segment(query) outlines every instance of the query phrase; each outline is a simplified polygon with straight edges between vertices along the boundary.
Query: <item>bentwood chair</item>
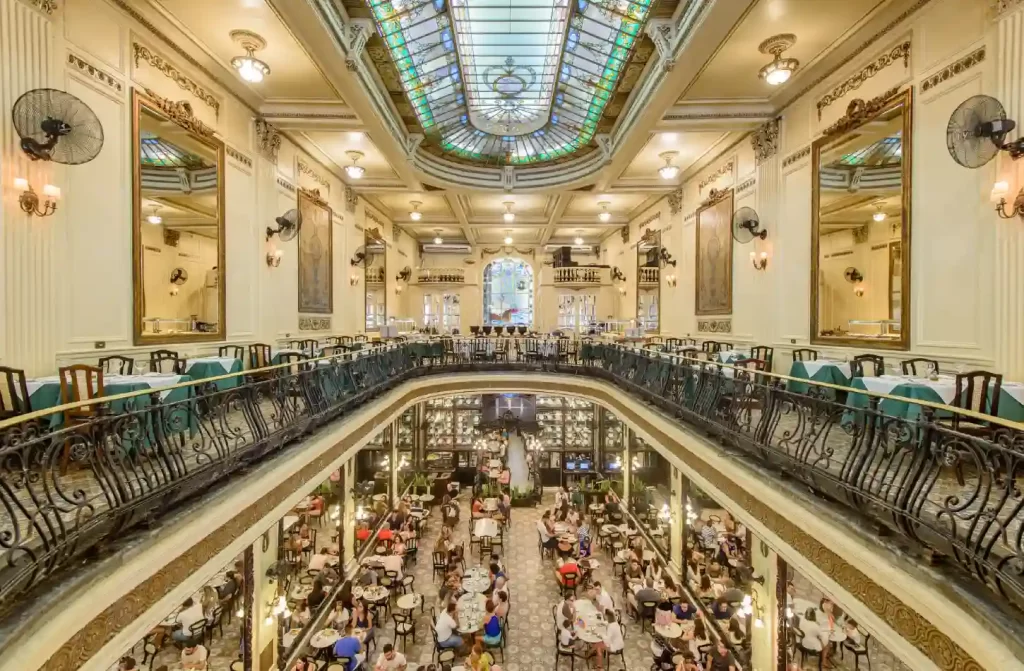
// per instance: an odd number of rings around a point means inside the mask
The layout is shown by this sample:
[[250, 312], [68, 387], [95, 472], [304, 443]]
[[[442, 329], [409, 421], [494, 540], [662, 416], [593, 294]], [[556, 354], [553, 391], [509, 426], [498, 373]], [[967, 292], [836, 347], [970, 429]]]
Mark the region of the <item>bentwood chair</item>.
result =
[[624, 657], [625, 643], [627, 635], [626, 631], [626, 627], [622, 625], [621, 613], [616, 609], [616, 621], [615, 626], [619, 626], [624, 644], [623, 647], [616, 651], [606, 650], [607, 667], [608, 671], [613, 671], [611, 664], [611, 657], [618, 656], [622, 664], [622, 671], [627, 671], [627, 666]]
[[402, 649], [408, 653], [408, 644], [406, 640], [411, 635], [414, 646], [416, 641], [416, 635], [415, 621], [410, 615], [397, 613], [392, 613], [392, 617], [394, 624], [394, 637], [396, 641], [400, 638], [402, 641]]
[[270, 345], [259, 343], [249, 345], [249, 365], [250, 369], [255, 369], [270, 366], [272, 362], [272, 353]]
[[240, 345], [226, 345], [218, 348], [218, 357], [231, 358], [241, 361], [244, 359], [244, 348]]
[[855, 671], [859, 671], [859, 661], [861, 657], [867, 658], [867, 663], [868, 671], [871, 669], [871, 661], [868, 655], [868, 643], [871, 637], [870, 633], [864, 633], [862, 643], [857, 644], [848, 638], [841, 643], [840, 648], [840, 655], [841, 661], [845, 656], [845, 651], [851, 652], [854, 656]]
[[110, 355], [99, 359], [97, 365], [102, 368], [105, 374], [112, 375], [132, 375], [134, 368], [134, 360], [130, 358], [118, 355]]
[[[57, 369], [60, 382], [62, 404], [66, 404], [99, 398], [104, 395], [103, 371], [100, 367], [78, 364]], [[72, 427], [87, 422], [100, 414], [100, 403], [94, 403], [70, 409], [64, 411], [65, 426]], [[68, 438], [65, 442], [60, 468], [61, 474], [65, 473], [71, 457], [73, 439]]]
[[937, 360], [925, 358], [915, 358], [907, 360], [901, 361], [901, 370], [904, 375], [916, 377], [923, 376], [928, 376], [933, 373], [937, 374], [941, 371]]
[[852, 377], [877, 377], [883, 375], [885, 372], [884, 358], [878, 355], [866, 354], [854, 356], [850, 363]]
[[23, 370], [0, 366], [0, 419], [5, 419], [31, 412], [31, 403], [28, 395], [26, 377]]
[[818, 358], [818, 353], [816, 350], [807, 348], [799, 348], [793, 350], [792, 354], [794, 362], [798, 361], [800, 362], [807, 361], [816, 361]]
[[184, 374], [185, 360], [179, 357], [177, 352], [169, 350], [156, 350], [150, 353], [150, 371], [158, 373], [178, 374], [179, 375]]

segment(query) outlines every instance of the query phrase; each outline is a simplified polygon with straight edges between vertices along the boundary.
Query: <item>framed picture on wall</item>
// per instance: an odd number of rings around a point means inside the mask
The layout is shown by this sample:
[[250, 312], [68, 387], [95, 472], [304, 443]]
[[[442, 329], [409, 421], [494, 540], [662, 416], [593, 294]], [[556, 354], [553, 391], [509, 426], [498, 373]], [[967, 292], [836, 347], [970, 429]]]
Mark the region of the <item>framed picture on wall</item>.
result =
[[720, 191], [712, 190], [708, 198], [696, 212], [695, 314], [700, 315], [726, 315], [732, 313], [732, 274], [733, 252], [732, 223], [734, 200], [732, 188]]
[[318, 191], [313, 190], [299, 189], [298, 198], [298, 207], [301, 218], [301, 225], [297, 235], [298, 251], [298, 311], [302, 313], [333, 314], [333, 269], [332, 210], [320, 197]]

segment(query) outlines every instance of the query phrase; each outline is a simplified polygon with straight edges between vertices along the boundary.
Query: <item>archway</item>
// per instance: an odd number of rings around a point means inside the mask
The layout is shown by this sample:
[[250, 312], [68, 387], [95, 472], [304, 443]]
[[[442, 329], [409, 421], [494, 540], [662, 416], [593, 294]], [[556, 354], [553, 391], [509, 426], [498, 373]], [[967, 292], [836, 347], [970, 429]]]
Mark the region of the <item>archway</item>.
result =
[[517, 258], [508, 257], [493, 260], [485, 267], [483, 275], [483, 324], [496, 326], [519, 325], [532, 325], [534, 310], [534, 276], [532, 268], [527, 262]]

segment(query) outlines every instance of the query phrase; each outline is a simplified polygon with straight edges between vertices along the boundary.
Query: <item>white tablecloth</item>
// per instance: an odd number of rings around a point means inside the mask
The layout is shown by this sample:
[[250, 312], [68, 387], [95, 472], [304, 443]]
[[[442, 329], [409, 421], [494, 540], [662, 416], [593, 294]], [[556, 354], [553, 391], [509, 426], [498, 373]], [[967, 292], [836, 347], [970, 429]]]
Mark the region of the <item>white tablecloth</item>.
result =
[[213, 363], [217, 364], [222, 368], [224, 373], [228, 373], [237, 360], [232, 357], [212, 357], [207, 357], [189, 358], [186, 362], [186, 374], [195, 365], [199, 363]]
[[474, 535], [478, 537], [488, 536], [489, 537], [495, 537], [498, 533], [498, 527], [496, 521], [490, 518], [482, 518], [475, 521]]
[[863, 377], [859, 379], [868, 391], [879, 393], [890, 394], [897, 386], [906, 385], [913, 385], [931, 388], [946, 404], [951, 404], [955, 399], [955, 379], [951, 377], [941, 377], [936, 381], [925, 378], [887, 375], [876, 377]]
[[809, 378], [814, 376], [820, 369], [826, 366], [832, 366], [838, 368], [841, 373], [847, 378], [852, 377], [850, 364], [845, 362], [821, 359], [814, 361], [806, 361], [802, 362]]

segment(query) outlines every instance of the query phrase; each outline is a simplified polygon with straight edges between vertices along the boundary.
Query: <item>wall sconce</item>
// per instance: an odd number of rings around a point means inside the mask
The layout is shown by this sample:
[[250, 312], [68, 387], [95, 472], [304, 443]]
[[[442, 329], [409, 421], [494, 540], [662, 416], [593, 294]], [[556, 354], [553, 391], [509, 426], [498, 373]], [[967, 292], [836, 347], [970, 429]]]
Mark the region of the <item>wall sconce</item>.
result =
[[992, 190], [991, 195], [992, 201], [996, 203], [995, 209], [999, 217], [1003, 219], [1010, 219], [1017, 215], [1024, 220], [1024, 187], [1019, 191], [1013, 202], [1011, 211], [1007, 211], [1007, 201], [1005, 197], [1009, 191], [1009, 184], [1003, 180], [995, 184]]
[[767, 252], [761, 252], [758, 258], [755, 252], [751, 251], [750, 254], [750, 260], [755, 270], [762, 271], [766, 269], [767, 263]]
[[859, 284], [854, 287], [853, 292], [855, 296], [859, 298], [863, 297], [865, 290], [864, 286], [861, 284]]
[[354, 286], [358, 284], [359, 280], [359, 276], [355, 274], [354, 274], [350, 276], [350, 286]]
[[40, 199], [27, 180], [23, 178], [14, 178], [14, 187], [22, 191], [19, 197], [19, 205], [26, 214], [44, 217], [52, 215], [57, 209], [56, 201], [60, 199], [61, 192], [59, 188], [53, 185], [47, 184], [43, 186], [43, 193], [47, 198], [41, 210], [39, 207]]
[[396, 295], [400, 295], [403, 291], [403, 287], [399, 285], [400, 286], [396, 286], [394, 291]]
[[283, 250], [276, 249], [266, 254], [266, 262], [268, 266], [274, 268], [279, 267], [281, 260], [283, 256]]
[[757, 628], [764, 628], [764, 622], [762, 618], [763, 613], [763, 609], [759, 604], [756, 595], [746, 595], [743, 597], [741, 609], [742, 614], [748, 617], [754, 616], [753, 625]]
[[672, 287], [676, 287], [677, 283], [677, 277], [673, 274], [668, 274], [665, 278], [668, 286]]
[[618, 291], [622, 297], [626, 295], [626, 288], [624, 287], [618, 287]]

